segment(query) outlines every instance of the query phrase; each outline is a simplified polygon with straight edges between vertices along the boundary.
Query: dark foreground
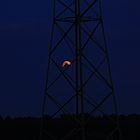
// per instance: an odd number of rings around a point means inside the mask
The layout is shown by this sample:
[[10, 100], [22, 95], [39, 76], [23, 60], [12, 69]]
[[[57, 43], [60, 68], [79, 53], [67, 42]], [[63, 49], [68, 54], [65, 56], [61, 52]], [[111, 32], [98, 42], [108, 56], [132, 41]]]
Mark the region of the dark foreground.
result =
[[[14, 118], [12, 119], [8, 117], [4, 119], [1, 118], [0, 121], [0, 140], [39, 140], [40, 129], [40, 125], [41, 119], [39, 118]], [[122, 134], [124, 140], [140, 140], [140, 115], [134, 115], [124, 116], [122, 115], [118, 118], [120, 118], [120, 126]], [[65, 132], [68, 128], [73, 129], [72, 127], [73, 125], [72, 124], [67, 117], [60, 117], [62, 118], [49, 119], [48, 118], [50, 131], [54, 131], [51, 133], [61, 134], [61, 131]], [[107, 131], [110, 127], [108, 123], [107, 122], [106, 117], [93, 117], [89, 123], [88, 127], [86, 128], [90, 131], [94, 130], [92, 129], [96, 129], [99, 131]], [[90, 139], [95, 139], [94, 137]], [[47, 138], [47, 140], [51, 139], [49, 138]]]

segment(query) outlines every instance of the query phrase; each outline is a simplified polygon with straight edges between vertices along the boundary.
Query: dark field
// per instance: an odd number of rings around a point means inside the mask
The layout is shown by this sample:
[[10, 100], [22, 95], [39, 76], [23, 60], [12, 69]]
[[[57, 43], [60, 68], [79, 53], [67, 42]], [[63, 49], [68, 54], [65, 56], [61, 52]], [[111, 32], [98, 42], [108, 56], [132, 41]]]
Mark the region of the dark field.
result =
[[[40, 129], [40, 125], [41, 119], [39, 118], [29, 118], [31, 117], [25, 118], [12, 118], [8, 117], [4, 119], [2, 117], [0, 120], [0, 127], [1, 131], [0, 136], [0, 140], [39, 140]], [[123, 139], [124, 140], [140, 140], [140, 115], [133, 115], [125, 116], [121, 115], [119, 116], [120, 120], [120, 126]], [[57, 140], [60, 140], [61, 135], [66, 133], [68, 130], [72, 130], [75, 125], [76, 124], [70, 121], [68, 116], [62, 116], [64, 117], [54, 119], [48, 118], [48, 128], [50, 132], [51, 133], [55, 133], [56, 136], [57, 134]], [[86, 128], [92, 135], [91, 134], [88, 140], [93, 139], [94, 140], [96, 136], [94, 138], [94, 132], [93, 130], [99, 131], [105, 133], [112, 127], [107, 120], [105, 116], [103, 117], [93, 117], [88, 124]], [[98, 140], [102, 140], [101, 137], [102, 137], [101, 134], [99, 139], [98, 137]], [[47, 140], [51, 140], [48, 136]]]

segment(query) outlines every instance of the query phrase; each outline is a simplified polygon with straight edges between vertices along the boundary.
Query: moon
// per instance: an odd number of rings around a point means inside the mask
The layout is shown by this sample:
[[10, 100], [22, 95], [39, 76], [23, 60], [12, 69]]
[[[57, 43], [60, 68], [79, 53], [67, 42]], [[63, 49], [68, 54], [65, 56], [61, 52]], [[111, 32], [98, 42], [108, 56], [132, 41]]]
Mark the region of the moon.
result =
[[62, 65], [62, 67], [65, 67], [67, 65], [71, 65], [71, 61], [67, 60], [65, 60]]

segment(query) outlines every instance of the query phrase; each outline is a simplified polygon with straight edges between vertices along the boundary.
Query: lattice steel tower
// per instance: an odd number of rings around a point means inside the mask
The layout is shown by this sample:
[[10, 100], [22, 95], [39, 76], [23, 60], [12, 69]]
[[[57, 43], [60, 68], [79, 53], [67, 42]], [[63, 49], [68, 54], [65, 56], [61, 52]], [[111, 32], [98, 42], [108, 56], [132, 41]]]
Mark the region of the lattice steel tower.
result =
[[[109, 116], [112, 114], [117, 114], [117, 107], [115, 98], [108, 53], [105, 35], [103, 22], [101, 0], [54, 0], [53, 23], [49, 48], [48, 66], [46, 80], [46, 84], [44, 100], [42, 114], [42, 120], [40, 140], [46, 140], [89, 140], [93, 139], [98, 140], [119, 140], [119, 127], [117, 117]], [[102, 118], [102, 123], [98, 121], [99, 116], [104, 116], [105, 121]], [[70, 65], [62, 65], [65, 60], [71, 63]], [[48, 114], [50, 117], [49, 119]]]

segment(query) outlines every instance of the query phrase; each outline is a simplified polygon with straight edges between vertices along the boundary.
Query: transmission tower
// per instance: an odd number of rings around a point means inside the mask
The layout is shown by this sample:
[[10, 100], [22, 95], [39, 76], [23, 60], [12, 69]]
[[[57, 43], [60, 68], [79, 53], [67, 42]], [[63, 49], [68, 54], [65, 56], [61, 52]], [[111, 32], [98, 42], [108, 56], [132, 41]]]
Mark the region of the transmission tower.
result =
[[[107, 45], [106, 41], [103, 21], [102, 12], [101, 0], [54, 0], [53, 3], [53, 21], [51, 35], [51, 39], [49, 47], [48, 67], [47, 69], [46, 84], [45, 93], [42, 112], [42, 119], [40, 140], [88, 140], [92, 139], [99, 140], [119, 140], [119, 125], [117, 117], [111, 117], [112, 113], [113, 114], [117, 115], [117, 107], [111, 73]], [[103, 115], [106, 119], [102, 122], [98, 122], [98, 117]], [[59, 121], [56, 119], [59, 118]]]

